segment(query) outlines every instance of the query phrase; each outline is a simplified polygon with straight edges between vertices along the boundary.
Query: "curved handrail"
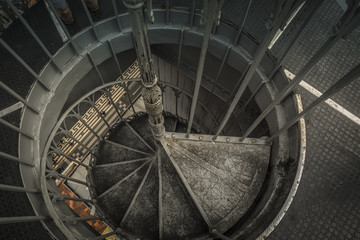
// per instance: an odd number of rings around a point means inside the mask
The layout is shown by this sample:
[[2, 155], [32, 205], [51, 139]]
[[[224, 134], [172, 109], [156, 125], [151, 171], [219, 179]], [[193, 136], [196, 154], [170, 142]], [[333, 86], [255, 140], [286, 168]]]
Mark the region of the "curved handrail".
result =
[[[48, 157], [50, 153], [54, 152], [54, 146], [57, 147], [56, 143], [54, 141], [54, 137], [61, 135], [68, 136], [72, 136], [68, 129], [67, 131], [61, 129], [61, 126], [66, 119], [70, 115], [75, 115], [72, 111], [82, 103], [88, 99], [91, 95], [97, 92], [104, 92], [104, 89], [110, 87], [114, 85], [118, 85], [130, 82], [140, 82], [139, 78], [134, 79], [127, 79], [110, 82], [103, 85], [99, 86], [87, 93], [81, 97], [70, 106], [61, 116], [53, 128], [49, 136], [44, 149], [41, 160], [40, 167], [41, 190], [45, 203], [50, 215], [53, 219], [56, 224], [63, 233], [68, 239], [74, 239], [74, 233], [67, 228], [59, 214], [55, 209], [49, 195], [47, 183], [46, 168], [49, 167], [48, 162]], [[184, 90], [172, 84], [164, 82], [158, 84], [169, 87], [181, 93], [190, 98], [192, 98], [192, 95]], [[219, 124], [213, 113], [203, 103], [198, 100], [198, 104], [210, 115], [213, 121], [216, 125], [220, 125]], [[72, 139], [76, 139], [73, 135]], [[78, 163], [78, 159], [74, 162]], [[72, 158], [68, 160], [73, 161]], [[62, 178], [61, 174], [58, 175]], [[129, 103], [133, 105], [133, 102]], [[73, 140], [77, 142], [79, 141]]]
[[91, 91], [81, 97], [68, 108], [59, 119], [51, 132], [45, 145], [40, 164], [40, 182], [42, 195], [46, 206], [48, 210], [50, 215], [55, 223], [66, 237], [69, 239], [76, 239], [73, 234], [65, 225], [58, 215], [53, 205], [48, 193], [46, 171], [48, 152], [48, 150], [50, 147], [53, 139], [64, 120], [73, 109], [80, 103], [89, 96], [94, 93], [104, 88], [112, 86], [118, 84], [132, 82], [140, 82], [140, 79], [128, 79], [115, 81], [107, 83], [103, 85], [97, 87]]

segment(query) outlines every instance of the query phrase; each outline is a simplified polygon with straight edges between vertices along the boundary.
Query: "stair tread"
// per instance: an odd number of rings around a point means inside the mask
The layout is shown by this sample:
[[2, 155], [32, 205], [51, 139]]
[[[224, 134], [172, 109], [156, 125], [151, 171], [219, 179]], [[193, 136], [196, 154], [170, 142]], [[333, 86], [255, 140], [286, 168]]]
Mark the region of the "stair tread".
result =
[[108, 142], [104, 141], [102, 141], [99, 146], [99, 149], [97, 155], [96, 165], [100, 165], [104, 164], [113, 163], [131, 160], [136, 159], [149, 157], [149, 155], [127, 149], [120, 146], [117, 146]]
[[164, 239], [181, 239], [194, 237], [207, 232], [207, 227], [205, 223], [202, 219], [198, 211], [191, 201], [191, 200], [182, 186], [182, 183], [177, 179], [175, 170], [173, 169], [166, 153], [163, 151], [161, 154], [162, 190], [162, 200], [163, 206], [162, 210], [163, 218], [163, 229]]
[[142, 188], [132, 207], [128, 216], [121, 226], [126, 230], [130, 232], [135, 233], [142, 239], [159, 239], [159, 233], [158, 226], [159, 228], [158, 203], [158, 187], [159, 187], [158, 183], [157, 164], [154, 163]]
[[[140, 185], [142, 180], [146, 173], [148, 167], [150, 163], [148, 162], [145, 166], [138, 171], [121, 184], [113, 189], [113, 190], [109, 192], [103, 197], [98, 199], [98, 203], [102, 210], [108, 214], [111, 220], [115, 225], [119, 225], [136, 192]], [[107, 177], [112, 177], [111, 175]]]
[[105, 167], [94, 167], [92, 170], [92, 177], [96, 180], [95, 189], [98, 195], [102, 194], [104, 192], [112, 186], [127, 176], [132, 172], [143, 164], [145, 163], [146, 159], [143, 161], [135, 162], [113, 166]]
[[128, 146], [141, 151], [145, 152], [152, 153], [152, 150], [145, 144], [136, 136], [131, 128], [125, 123], [121, 123], [121, 125], [117, 127], [113, 133], [109, 136], [109, 140], [121, 144], [125, 146]]
[[248, 209], [257, 195], [263, 182], [266, 173], [270, 150], [270, 146], [264, 145], [247, 145], [236, 143], [202, 142], [198, 141], [171, 139], [164, 139], [165, 148], [170, 157], [180, 170], [210, 221], [219, 231], [225, 231], [235, 224]]
[[176, 140], [177, 143], [191, 153], [194, 154], [210, 164], [229, 173], [233, 177], [243, 184], [249, 186], [252, 181], [252, 176], [254, 176], [255, 172], [259, 170], [258, 168], [264, 166], [259, 166], [260, 163], [265, 163], [266, 166], [267, 164], [270, 152], [270, 145], [265, 145], [245, 144], [221, 143], [217, 142], [216, 144], [209, 142], [186, 141]]
[[135, 129], [138, 134], [144, 139], [151, 148], [156, 149], [156, 146], [154, 142], [154, 138], [152, 134], [151, 128], [149, 123], [149, 119], [148, 115], [144, 115], [136, 117], [136, 121], [130, 121], [129, 124], [133, 129]]

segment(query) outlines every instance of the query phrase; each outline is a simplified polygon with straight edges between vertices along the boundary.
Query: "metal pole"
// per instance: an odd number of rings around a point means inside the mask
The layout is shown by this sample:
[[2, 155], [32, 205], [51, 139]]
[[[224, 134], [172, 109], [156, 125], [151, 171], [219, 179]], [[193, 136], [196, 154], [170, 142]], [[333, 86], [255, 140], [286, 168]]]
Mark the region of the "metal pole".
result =
[[33, 37], [43, 50], [50, 59], [52, 63], [53, 63], [60, 73], [62, 73], [61, 67], [57, 64], [55, 60], [52, 56], [51, 54], [34, 31], [33, 30], [27, 22], [22, 16], [19, 12], [18, 10], [11, 1], [12, 0], [6, 0], [6, 1], [10, 7], [23, 24], [27, 29]]
[[230, 240], [232, 239], [222, 234], [215, 229], [214, 228], [211, 232], [212, 235], [217, 238], [224, 240]]
[[18, 100], [24, 104], [24, 105], [37, 114], [41, 113], [40, 112], [35, 106], [33, 106], [29, 103], [23, 98], [18, 94], [10, 88], [4, 83], [1, 80], [0, 82], [0, 88], [4, 89], [5, 91]]
[[166, 24], [168, 25], [170, 22], [170, 10], [169, 3], [170, 5], [169, 1], [171, 0], [166, 0]]
[[101, 220], [105, 219], [103, 217], [95, 216], [93, 217], [67, 217], [63, 219], [62, 220], [62, 221], [71, 222], [86, 221]]
[[[204, 7], [203, 20], [203, 24], [207, 24], [205, 26], [204, 34], [200, 56], [196, 77], [194, 90], [191, 107], [189, 120], [187, 130], [186, 136], [188, 137], [191, 131], [193, 121], [195, 114], [198, 97], [199, 93], [204, 66], [206, 57], [206, 54], [211, 34], [212, 27], [214, 23], [218, 17], [217, 12], [218, 8], [221, 8], [221, 3], [217, 0], [208, 0]], [[206, 3], [206, 1], [203, 2]]]
[[97, 113], [97, 114], [107, 126], [109, 128], [111, 128], [110, 124], [109, 124], [100, 112], [98, 108], [97, 109], [96, 104], [91, 101], [92, 100], [88, 98], [88, 100], [84, 100], [84, 102], [88, 102], [95, 110]]
[[[74, 162], [75, 162], [80, 165], [86, 168], [86, 169], [90, 167], [89, 166], [74, 158], [65, 153], [61, 150], [57, 148], [58, 149], [53, 149], [53, 154], [54, 152], [57, 156], [61, 157], [59, 156], [62, 156]], [[51, 153], [50, 151], [49, 153]]]
[[75, 51], [78, 56], [80, 55], [79, 47], [75, 44], [72, 37], [68, 31], [67, 28], [57, 13], [57, 12], [54, 6], [50, 0], [46, 0], [50, 8], [54, 14], [57, 20], [61, 26], [61, 27], [65, 33], [65, 34], [69, 40], [71, 44], [71, 45]]
[[180, 32], [180, 40], [178, 52], [177, 67], [177, 85], [176, 85], [178, 88], [179, 84], [179, 79], [180, 69], [181, 59], [183, 43], [184, 33], [184, 29], [182, 28]]
[[115, 0], [112, 0], [112, 4], [114, 9], [114, 12], [116, 16], [117, 24], [118, 27], [120, 32], [122, 32], [121, 24], [120, 21], [118, 11]]
[[163, 185], [162, 172], [162, 168], [161, 163], [162, 165], [162, 160], [161, 155], [159, 150], [157, 153], [157, 160], [158, 168], [157, 166], [158, 176], [158, 213], [159, 231], [159, 240], [162, 240], [163, 238], [163, 211], [164, 213], [163, 206]]
[[275, 11], [279, 14], [275, 14], [271, 29], [268, 32], [263, 41], [257, 50], [255, 54], [253, 62], [246, 74], [236, 94], [219, 127], [216, 133], [213, 137], [214, 141], [221, 132], [230, 118], [236, 106], [247, 86], [254, 74], [261, 61], [267, 50], [269, 45], [276, 33], [278, 29], [287, 20], [286, 17], [295, 9], [292, 7], [294, 0], [289, 1], [285, 1], [283, 9], [280, 9], [283, 4], [278, 4], [278, 9]]
[[[180, 37], [178, 53], [177, 64], [177, 73], [176, 86], [179, 87], [180, 69], [181, 59], [183, 43], [184, 33], [184, 29], [182, 28], [180, 32]], [[176, 99], [176, 114], [177, 118], [179, 116], [178, 113], [179, 98], [180, 96], [179, 92], [176, 90], [174, 92]]]
[[271, 138], [267, 140], [269, 142], [292, 126], [300, 119], [306, 115], [314, 109], [320, 104], [328, 99], [341, 90], [353, 81], [360, 77], [360, 64], [359, 64], [355, 67], [332, 86], [323, 94], [313, 102], [303, 111], [286, 123], [285, 126], [271, 136]]
[[16, 131], [25, 136], [31, 139], [34, 139], [34, 136], [23, 131], [19, 128], [12, 124], [6, 121], [1, 118], [0, 119], [0, 123], [11, 129]]
[[243, 110], [245, 110], [246, 107], [255, 96], [265, 83], [263, 81], [255, 90], [245, 103], [241, 109], [239, 110], [238, 115], [239, 117], [240, 115], [241, 114]]
[[31, 67], [10, 47], [7, 43], [0, 38], [0, 42], [3, 47], [8, 51], [10, 52], [12, 56], [16, 58], [29, 72], [35, 77], [42, 87], [43, 86], [47, 91], [51, 91], [50, 87], [41, 79], [39, 75], [35, 73]]
[[84, 1], [85, 0], [81, 0], [82, 5], [84, 9], [88, 19], [91, 25], [96, 38], [99, 43], [100, 41], [100, 39], [95, 26], [90, 13]]
[[89, 54], [87, 54], [90, 60], [98, 75], [100, 80], [101, 80], [101, 84], [103, 85], [104, 83], [104, 79], [103, 81], [102, 75], [101, 75], [99, 70], [90, 52], [87, 53]]
[[192, 1], [191, 10], [190, 25], [190, 27], [192, 27], [194, 22], [195, 8], [196, 4], [196, 0], [194, 0]]
[[284, 99], [302, 80], [312, 69], [332, 47], [334, 45], [345, 35], [350, 33], [357, 25], [353, 23], [360, 24], [360, 12], [357, 12], [357, 14], [349, 17], [350, 19], [345, 19], [346, 24], [340, 25], [335, 35], [329, 38], [315, 54], [299, 72], [295, 77], [275, 98], [272, 103], [269, 104], [260, 115], [253, 123], [241, 138], [241, 140], [245, 139], [257, 126], [272, 110], [272, 109]]
[[36, 193], [41, 193], [41, 191], [39, 190], [29, 189], [23, 188], [25, 187], [21, 187], [10, 185], [0, 184], [0, 190], [5, 191], [21, 192]]
[[[157, 84], [158, 80], [156, 76], [151, 54], [146, 22], [145, 21], [144, 10], [144, 1], [130, 0], [125, 0], [124, 4], [128, 9], [130, 16], [132, 25], [134, 44], [138, 59], [141, 75], [143, 87], [142, 94], [146, 110], [149, 115], [149, 122], [151, 126], [153, 135], [154, 135], [155, 139], [161, 140], [165, 132], [164, 119], [162, 114], [163, 110], [162, 97], [161, 90]], [[151, 18], [151, 11], [147, 10]]]
[[26, 222], [41, 221], [46, 220], [50, 218], [51, 217], [43, 216], [23, 216], [19, 217], [1, 217], [0, 220], [0, 224], [5, 224], [22, 223]]
[[81, 115], [80, 115], [73, 110], [73, 114], [69, 114], [68, 117], [74, 116], [76, 118], [82, 122], [86, 128], [92, 132], [96, 137], [100, 139], [101, 138], [87, 123], [82, 119]]
[[288, 44], [284, 53], [278, 60], [275, 66], [269, 76], [269, 79], [272, 79], [275, 74], [279, 69], [284, 62], [288, 54], [295, 45], [296, 41], [297, 41], [312, 17], [319, 7], [323, 1], [324, 0], [318, 0], [315, 5], [311, 10], [311, 11], [305, 19], [305, 20], [296, 33], [294, 37], [294, 41]]
[[36, 167], [35, 166], [33, 163], [29, 163], [19, 158], [9, 154], [2, 152], [0, 152], [0, 157], [3, 158], [7, 159], [8, 160], [15, 161], [21, 164], [27, 165], [32, 167]]
[[[78, 139], [75, 138], [71, 132], [61, 128], [61, 132], [59, 132], [59, 134], [63, 134], [67, 137], [71, 138], [74, 141], [80, 145], [84, 148], [88, 150], [89, 151], [91, 151], [91, 149], [89, 148], [78, 140]], [[56, 146], [56, 144], [54, 141], [54, 145]]]
[[[117, 67], [119, 71], [120, 77], [120, 79], [123, 79], [123, 72], [120, 65], [115, 52], [113, 46], [110, 39], [108, 42], [110, 49], [112, 53], [112, 55], [116, 63]], [[128, 99], [131, 105], [132, 110], [135, 114], [135, 108], [134, 110], [133, 102], [130, 95], [128, 86], [126, 85], [129, 83], [123, 83], [122, 85], [125, 90], [127, 95], [128, 95]]]
[[111, 97], [111, 92], [106, 89], [102, 90], [104, 91], [108, 98], [109, 102], [113, 105], [116, 112], [120, 119], [122, 119], [122, 115], [119, 110], [117, 106], [113, 100], [112, 95]]
[[55, 170], [49, 171], [47, 169], [47, 171], [49, 174], [48, 173], [47, 177], [57, 177], [65, 179], [69, 181], [75, 182], [83, 185], [88, 186], [88, 183], [85, 182], [68, 176], [61, 174], [57, 173], [59, 172], [53, 171]]
[[239, 29], [238, 30], [237, 34], [234, 40], [233, 45], [237, 45], [238, 42], [240, 38], [241, 34], [242, 31], [245, 24], [246, 20], [250, 7], [252, 3], [252, 0], [249, 0], [248, 6], [246, 11], [241, 25]]
[[223, 59], [219, 69], [216, 77], [214, 81], [214, 82], [213, 86], [211, 90], [212, 94], [215, 88], [215, 84], [218, 80], [219, 78], [225, 63], [228, 57], [228, 55], [230, 51], [230, 50], [232, 47], [230, 44], [227, 48], [227, 49], [223, 57]]
[[60, 200], [66, 200], [79, 201], [89, 203], [93, 203], [93, 200], [81, 198], [66, 196], [59, 193], [49, 193], [49, 196], [51, 196], [55, 199]]

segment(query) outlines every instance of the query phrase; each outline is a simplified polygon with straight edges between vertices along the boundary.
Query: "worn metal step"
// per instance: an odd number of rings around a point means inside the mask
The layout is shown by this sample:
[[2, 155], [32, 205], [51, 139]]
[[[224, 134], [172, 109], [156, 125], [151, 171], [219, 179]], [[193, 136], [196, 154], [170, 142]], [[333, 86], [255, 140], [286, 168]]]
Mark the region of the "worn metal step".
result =
[[161, 187], [162, 189], [161, 193], [162, 201], [161, 207], [162, 223], [161, 222], [162, 227], [161, 231], [164, 239], [183, 239], [190, 238], [205, 234], [208, 232], [207, 226], [201, 215], [189, 196], [189, 194], [178, 177], [176, 171], [172, 165], [170, 160], [165, 150], [161, 150], [160, 154], [161, 156], [161, 160], [159, 165], [162, 181]]
[[[147, 162], [139, 168], [132, 172], [126, 177], [121, 180], [114, 185], [97, 198], [98, 204], [103, 212], [108, 216], [110, 221], [115, 225], [119, 226], [137, 191], [150, 165], [150, 162]], [[115, 176], [107, 176], [111, 178]]]
[[258, 139], [249, 139], [244, 143], [239, 142], [238, 138], [232, 137], [222, 137], [214, 142], [209, 135], [205, 140], [203, 135], [198, 135], [192, 134], [191, 138], [187, 139], [184, 134], [172, 133], [168, 133], [166, 138], [162, 143], [177, 173], [183, 182], [191, 197], [201, 213], [204, 219], [211, 228], [220, 232], [224, 232], [233, 226], [246, 212], [252, 204], [260, 190], [266, 174], [270, 152], [270, 146], [263, 141]]

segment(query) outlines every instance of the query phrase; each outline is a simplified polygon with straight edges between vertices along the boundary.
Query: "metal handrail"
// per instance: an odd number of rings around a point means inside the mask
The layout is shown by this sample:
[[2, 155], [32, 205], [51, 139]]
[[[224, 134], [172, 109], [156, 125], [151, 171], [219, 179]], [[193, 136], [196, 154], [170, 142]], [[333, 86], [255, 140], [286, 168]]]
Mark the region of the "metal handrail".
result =
[[[316, 63], [319, 57], [320, 56], [316, 56], [315, 60], [310, 62], [300, 73], [296, 79], [283, 91], [279, 95], [266, 109], [262, 114], [253, 124], [244, 135], [243, 138], [250, 134], [252, 130], [256, 128], [257, 124], [272, 110], [274, 106], [282, 100], [300, 81], [303, 77]], [[271, 138], [272, 139], [278, 135], [281, 131], [285, 131], [300, 119], [304, 115], [317, 106], [323, 101], [343, 88], [344, 85], [337, 84], [322, 97], [315, 101], [307, 111], [295, 117], [284, 127], [278, 132], [274, 134]], [[358, 23], [360, 14], [353, 16], [349, 24], [342, 26], [335, 36], [332, 36], [331, 42], [329, 42], [329, 46], [325, 46], [320, 55], [324, 56], [329, 51], [331, 47], [336, 41], [349, 34], [356, 25], [353, 23]], [[13, 10], [15, 9], [16, 14], [33, 36], [41, 47], [49, 57], [54, 66], [61, 72], [61, 68], [54, 59], [40, 40], [32, 30], [25, 20], [16, 10], [16, 9], [9, 0], [6, 0]], [[44, 151], [41, 163], [41, 186], [45, 202], [49, 204], [48, 200], [50, 199], [49, 194], [44, 192], [46, 187], [46, 181], [45, 174], [48, 152]], [[50, 88], [25, 62], [22, 62], [15, 52], [11, 52], [12, 50], [8, 48], [11, 54], [17, 58], [38, 81], [49, 92]], [[46, 145], [45, 149], [49, 149], [52, 139], [56, 135], [61, 123], [73, 108], [71, 107], [68, 113], [67, 110], [55, 126]], [[240, 99], [241, 95], [252, 75], [257, 66], [253, 64], [253, 69], [247, 75], [243, 85], [239, 91], [235, 100], [234, 103]], [[127, 82], [137, 82], [141, 79], [127, 79], [119, 81], [104, 84], [101, 86], [95, 89], [95, 92], [110, 86]], [[86, 12], [97, 40], [99, 41], [99, 37], [96, 28], [96, 24], [93, 23], [83, 0], [82, 3]], [[2, 121], [3, 124], [11, 128], [28, 137], [33, 138], [33, 136], [21, 131], [22, 130], [14, 126], [10, 125], [4, 121]], [[8, 159], [31, 165], [16, 157], [3, 153], [2, 154]], [[28, 107], [38, 114], [38, 110], [25, 100], [20, 97], [19, 99]], [[222, 129], [226, 124], [228, 120], [226, 116], [214, 137], [216, 138], [220, 133]], [[166, 22], [169, 23], [170, 6], [168, 1], [166, 1]], [[226, 60], [230, 48], [229, 47], [225, 55], [218, 74], [216, 78], [217, 79]], [[90, 54], [88, 55], [103, 84], [103, 80]], [[192, 16], [191, 19], [191, 26], [193, 23], [195, 8], [194, 0], [191, 9]], [[202, 107], [211, 114], [213, 120], [218, 124], [214, 115], [202, 103]], [[235, 39], [234, 44], [238, 42], [241, 31], [242, 31], [243, 25], [242, 25]], [[184, 94], [193, 98], [193, 106], [198, 103], [197, 98], [190, 94]], [[358, 77], [359, 72], [359, 68], [355, 67], [351, 73]], [[255, 59], [259, 64], [263, 54], [256, 54]], [[71, 105], [74, 106], [85, 100], [88, 95], [84, 98], [80, 98], [75, 104]], [[161, 83], [173, 88], [179, 91], [179, 88], [166, 83]], [[190, 121], [192, 119], [195, 111], [195, 107], [192, 107]], [[272, 77], [280, 67], [278, 64], [275, 69], [271, 74]], [[234, 109], [230, 106], [228, 113], [232, 114]], [[119, 29], [121, 28], [117, 12], [116, 15], [118, 21]], [[259, 49], [260, 53], [265, 53], [266, 49]], [[285, 16], [280, 14], [278, 17], [284, 20]], [[71, 36], [68, 41], [74, 45]], [[202, 70], [196, 74], [202, 76]], [[61, 218], [55, 218], [55, 223], [58, 219], [61, 223]], [[1, 40], [1, 43], [6, 47], [6, 43]], [[350, 83], [350, 78], [347, 79], [346, 84]], [[351, 75], [351, 81], [355, 79], [355, 77]], [[281, 21], [276, 25], [282, 26]], [[6, 91], [11, 92], [11, 88]], [[250, 0], [248, 9], [251, 3]], [[256, 93], [251, 96], [254, 97]], [[204, 65], [203, 61], [200, 62]], [[88, 94], [94, 93], [93, 91]], [[273, 36], [270, 33], [269, 36]], [[111, 47], [111, 42], [109, 42], [109, 43]], [[198, 76], [197, 79], [201, 79]], [[132, 103], [131, 99], [129, 103]], [[56, 212], [52, 213], [56, 215]], [[245, 22], [246, 18], [243, 20]], [[208, 34], [210, 38], [210, 34]]]
[[[79, 105], [85, 101], [89, 102], [89, 96], [97, 92], [102, 92], [106, 89], [114, 85], [120, 85], [126, 83], [135, 82], [139, 82], [141, 79], [125, 79], [107, 83], [94, 89], [81, 97], [75, 102], [64, 112], [55, 125], [46, 143], [42, 157], [41, 162], [40, 168], [41, 180], [41, 190], [42, 194], [50, 215], [58, 225], [61, 229], [65, 231], [65, 235], [71, 239], [72, 232], [66, 228], [66, 226], [62, 223], [62, 219], [57, 213], [54, 208], [53, 203], [52, 196], [54, 196], [54, 193], [49, 193], [47, 187], [47, 183], [48, 177], [54, 177], [68, 180], [69, 181], [74, 181], [80, 184], [88, 185], [88, 183], [59, 173], [53, 170], [47, 170], [47, 166], [48, 156], [54, 153], [62, 156], [69, 160], [74, 162], [80, 165], [85, 165], [88, 169], [88, 165], [83, 164], [83, 163], [67, 154], [62, 149], [55, 149], [58, 147], [54, 141], [54, 137], [58, 135], [58, 134], [65, 135], [65, 133], [61, 126], [66, 118], [70, 115], [74, 114], [73, 109], [76, 109]], [[161, 82], [161, 85], [171, 88], [190, 98], [192, 97], [191, 94], [169, 83]], [[202, 106], [205, 111], [210, 115], [214, 123], [218, 125], [219, 124], [214, 116], [206, 106], [205, 103], [197, 102]], [[56, 199], [74, 199], [74, 198], [62, 195], [56, 194]], [[86, 202], [94, 203], [94, 200], [86, 200]], [[73, 140], [77, 141], [77, 138], [73, 136]], [[78, 119], [80, 120], [81, 116], [79, 114]], [[102, 136], [98, 136], [99, 138], [98, 142]], [[133, 105], [132, 101], [129, 105]], [[128, 109], [132, 108], [128, 105]], [[82, 201], [81, 197], [78, 201]], [[91, 128], [89, 125], [86, 127]]]
[[[61, 125], [66, 118], [71, 112], [75, 108], [84, 100], [93, 94], [105, 88], [110, 87], [114, 85], [125, 83], [134, 82], [138, 82], [141, 80], [137, 78], [138, 79], [126, 79], [107, 83], [94, 89], [81, 97], [75, 102], [64, 112], [55, 125], [46, 143], [42, 156], [40, 164], [40, 178], [41, 190], [45, 203], [50, 215], [54, 221], [68, 239], [75, 239], [73, 234], [65, 225], [60, 217], [57, 213], [54, 207], [48, 191], [47, 184], [47, 178], [46, 174], [47, 170], [47, 164], [50, 147], [53, 141], [53, 139]], [[65, 178], [70, 178], [65, 176], [61, 176], [61, 174], [55, 174], [58, 176]]]

